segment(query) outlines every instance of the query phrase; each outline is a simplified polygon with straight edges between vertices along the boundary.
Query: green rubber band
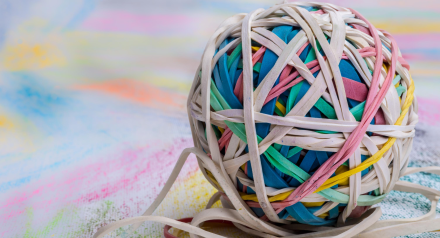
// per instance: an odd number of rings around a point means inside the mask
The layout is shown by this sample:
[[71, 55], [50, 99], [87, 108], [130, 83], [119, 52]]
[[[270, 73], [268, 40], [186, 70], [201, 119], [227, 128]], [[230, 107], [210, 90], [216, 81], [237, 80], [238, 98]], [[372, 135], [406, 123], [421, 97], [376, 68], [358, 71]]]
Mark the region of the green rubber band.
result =
[[280, 98], [278, 98], [278, 102], [285, 107], [286, 105], [286, 103]]
[[315, 132], [318, 132], [316, 133], [327, 134], [334, 134], [339, 132], [324, 130], [319, 130]]
[[[257, 72], [258, 73], [259, 73], [261, 68], [261, 64], [260, 62], [256, 62], [253, 68], [253, 71]], [[242, 69], [243, 67], [243, 63], [244, 62], [240, 61], [237, 67], [238, 69]]]
[[396, 85], [399, 81], [400, 83], [401, 78], [401, 77], [402, 76], [398, 75], [393, 79], [392, 84], [392, 85]]
[[239, 129], [240, 126], [244, 127], [244, 124], [240, 123], [235, 123], [227, 121], [224, 121], [230, 130], [238, 137], [244, 142], [247, 143], [247, 141], [246, 134], [242, 133], [242, 130]]
[[289, 95], [286, 107], [286, 114], [288, 114], [291, 110], [292, 109], [296, 98], [300, 90], [303, 83], [303, 81], [300, 82], [292, 87]]
[[[282, 117], [283, 117], [285, 116], [283, 112], [277, 107], [276, 106], [274, 110], [275, 112], [275, 113]], [[278, 98], [278, 102], [285, 107], [286, 106], [284, 101], [280, 98]]]
[[406, 93], [406, 88], [403, 86], [401, 85], [396, 88], [398, 96], [401, 97], [401, 96], [405, 91]]
[[316, 102], [314, 106], [328, 118], [331, 119], [337, 119], [336, 113], [333, 107], [327, 102], [324, 99], [320, 98], [319, 98], [317, 102]]
[[278, 106], [277, 108], [276, 106], [274, 110], [277, 115], [283, 117], [285, 116], [280, 110], [279, 108], [278, 110]]
[[303, 148], [299, 147], [295, 147], [290, 150], [289, 151], [287, 155], [287, 158], [289, 158], [296, 154], [300, 152]]
[[374, 194], [376, 195], [380, 194], [380, 191], [378, 187], [377, 189], [373, 190]]
[[[329, 189], [325, 189], [318, 193], [327, 199], [331, 201], [339, 203], [346, 204], [349, 202], [349, 195], [344, 194], [335, 190]], [[361, 195], [358, 197], [357, 202], [358, 206], [370, 206], [376, 204], [380, 202], [385, 198], [387, 194], [384, 194], [379, 196], [365, 195]]]
[[215, 96], [218, 100], [218, 101], [221, 105], [224, 110], [227, 109], [231, 109], [231, 108], [224, 98], [218, 90], [213, 80], [211, 78], [211, 91]]
[[227, 58], [227, 66], [228, 70], [229, 70], [232, 64], [235, 60], [241, 53], [242, 49], [242, 44], [240, 43]]
[[[291, 162], [283, 156], [281, 155], [279, 151], [274, 148], [273, 146], [269, 146], [269, 148], [263, 153], [266, 153], [272, 157], [277, 161], [277, 164], [282, 165], [283, 168], [279, 168], [275, 165], [281, 171], [283, 171], [286, 166], [289, 171], [288, 175], [289, 173], [292, 177], [296, 176], [304, 181], [308, 179], [310, 175], [299, 167]], [[247, 140], [245, 131], [245, 127], [243, 123], [234, 123], [227, 121], [225, 121], [231, 131], [235, 134], [243, 141], [247, 144]], [[257, 135], [257, 138], [259, 144], [263, 139]]]
[[[280, 154], [273, 146], [269, 146], [269, 147], [264, 153], [269, 162], [279, 170], [285, 174], [287, 174], [296, 179], [302, 183], [312, 176], [293, 163]], [[331, 201], [341, 203], [348, 203], [349, 199], [349, 196], [340, 192], [334, 190], [330, 188], [325, 189], [317, 193]], [[226, 121], [225, 122], [234, 134], [235, 134], [242, 140], [247, 144], [247, 140], [245, 132], [244, 124], [240, 123], [234, 123]], [[360, 195], [358, 199], [358, 204], [363, 206], [367, 206], [375, 204], [383, 200], [386, 194], [380, 196]], [[263, 140], [258, 135], [257, 138], [258, 142], [261, 142]]]
[[290, 170], [284, 166], [277, 160], [273, 158], [272, 158], [270, 154], [266, 152], [264, 152], [264, 153], [266, 157], [272, 165], [273, 165], [283, 173], [288, 175], [296, 179], [302, 183], [306, 180], [304, 180], [302, 179]]
[[210, 96], [210, 100], [212, 108], [216, 111], [220, 111], [224, 110], [220, 103], [215, 96], [211, 90]]
[[[289, 175], [293, 177], [302, 183], [312, 176], [293, 163], [287, 159], [277, 150], [273, 146], [269, 146], [269, 147], [264, 153], [268, 159], [270, 163], [282, 172]], [[348, 203], [349, 199], [349, 196], [338, 191], [328, 188], [317, 193], [328, 199], [333, 202], [344, 203]], [[223, 121], [227, 124], [228, 128], [244, 142], [247, 143], [247, 140], [245, 131], [245, 127], [243, 123], [235, 123], [227, 121]], [[386, 194], [380, 196], [362, 195], [359, 196], [358, 201], [359, 206], [369, 206], [377, 203], [383, 200]], [[296, 147], [291, 149], [288, 154], [294, 155], [300, 151], [300, 147]], [[211, 95], [216, 99], [215, 94], [216, 86], [213, 83], [211, 89], [213, 92]], [[219, 94], [218, 101], [224, 101], [223, 97]], [[258, 144], [262, 141], [261, 137], [257, 136]], [[214, 106], [211, 104], [215, 111], [215, 107], [221, 108], [219, 102], [218, 105]], [[226, 103], [227, 107], [224, 109], [230, 109], [229, 105]], [[212, 99], [210, 103], [215, 103]], [[363, 112], [363, 106], [362, 109]]]
[[[316, 60], [316, 55], [315, 51], [313, 47], [312, 46], [304, 62], [304, 64], [306, 64], [314, 60]], [[321, 46], [318, 41], [316, 41], [317, 45], [318, 52], [319, 51], [321, 50]]]
[[261, 62], [256, 62], [253, 68], [254, 71], [258, 73], [260, 73], [261, 65], [262, 65]]
[[280, 151], [280, 150], [282, 146], [281, 144], [274, 143], [273, 147], [277, 150]]
[[354, 117], [355, 117], [356, 121], [360, 121], [362, 119], [362, 115], [364, 111], [365, 103], [366, 103], [365, 101], [357, 105], [351, 109], [350, 110], [350, 111]]
[[220, 139], [222, 135], [218, 128], [217, 127], [217, 126], [212, 125], [212, 127], [216, 136], [217, 140], [219, 140]]

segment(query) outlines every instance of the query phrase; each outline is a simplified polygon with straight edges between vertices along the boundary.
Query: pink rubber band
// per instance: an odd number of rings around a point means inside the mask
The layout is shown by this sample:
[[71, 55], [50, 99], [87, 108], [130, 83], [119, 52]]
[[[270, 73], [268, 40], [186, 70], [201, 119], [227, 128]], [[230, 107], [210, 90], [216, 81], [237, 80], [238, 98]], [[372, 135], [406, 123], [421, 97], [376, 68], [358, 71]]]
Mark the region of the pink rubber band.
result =
[[[243, 72], [242, 72], [239, 77], [235, 86], [234, 90], [234, 94], [236, 95], [240, 102], [243, 102]], [[262, 46], [257, 52], [253, 54], [252, 59], [252, 61], [253, 67], [263, 55], [266, 49], [266, 47]]]
[[[392, 41], [391, 48], [392, 55], [390, 68], [383, 84], [378, 93], [371, 87], [367, 97], [367, 103], [369, 102], [370, 106], [365, 108], [363, 117], [359, 125], [350, 135], [340, 150], [330, 158], [306, 181], [295, 190], [282, 202], [277, 202], [277, 206], [281, 205], [281, 207], [276, 209], [277, 213], [281, 212], [285, 207], [290, 206], [296, 203], [306, 196], [312, 193], [328, 179], [340, 165], [346, 161], [351, 154], [353, 154], [361, 140], [372, 118], [376, 113], [391, 84], [393, 75], [394, 75], [397, 58], [397, 47], [395, 41], [391, 36], [387, 36]], [[372, 87], [375, 85], [378, 86], [380, 68], [382, 67], [383, 58], [381, 48], [381, 44], [376, 43], [375, 45], [377, 61], [374, 69], [372, 81]], [[356, 11], [352, 10], [353, 13], [368, 24], [370, 28], [369, 28], [375, 42], [380, 42], [376, 29], [364, 18]]]

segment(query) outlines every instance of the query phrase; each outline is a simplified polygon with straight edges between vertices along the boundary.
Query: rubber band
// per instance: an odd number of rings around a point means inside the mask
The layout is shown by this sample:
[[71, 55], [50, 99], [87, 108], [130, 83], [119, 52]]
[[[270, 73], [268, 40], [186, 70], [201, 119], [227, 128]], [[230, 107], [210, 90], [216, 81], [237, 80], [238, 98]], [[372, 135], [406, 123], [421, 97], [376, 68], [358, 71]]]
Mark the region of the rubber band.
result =
[[[218, 28], [207, 44], [190, 93], [187, 106], [195, 147], [184, 150], [163, 190], [143, 216], [124, 219], [100, 229], [94, 237], [100, 237], [124, 225], [134, 224], [133, 229], [137, 228], [141, 222], [154, 220], [200, 236], [221, 238], [221, 236], [199, 228], [204, 221], [221, 220], [230, 222], [238, 229], [250, 234], [263, 237], [316, 237], [333, 236], [341, 238], [350, 237], [389, 237], [439, 229], [438, 221], [434, 219], [440, 192], [422, 186], [399, 181], [400, 177], [409, 173], [424, 171], [406, 168], [414, 134], [414, 126], [417, 122], [417, 103], [414, 99], [414, 83], [409, 72], [409, 65], [400, 55], [395, 41], [389, 33], [377, 29], [356, 11], [331, 4], [307, 3], [282, 3], [265, 10], [260, 9], [248, 14], [239, 14], [228, 19]], [[182, 167], [189, 153], [195, 153], [202, 172], [206, 178], [218, 191], [209, 201], [206, 210], [182, 222], [151, 215], [163, 199]], [[408, 192], [419, 192], [431, 199], [432, 207], [429, 213], [419, 218], [379, 221], [381, 209], [370, 207], [382, 201], [392, 189]], [[219, 199], [224, 208], [210, 208]], [[426, 168], [430, 172], [440, 173], [440, 168]], [[165, 236], [172, 237], [166, 226]], [[182, 232], [175, 230], [176, 236]]]
[[[357, 167], [353, 169], [328, 179], [322, 186], [314, 192], [318, 192], [339, 183], [342, 179], [346, 178], [367, 168], [375, 163], [380, 160], [384, 153], [389, 150], [396, 140], [396, 138], [389, 138], [383, 147], [375, 154], [361, 164]], [[413, 92], [414, 94], [414, 84], [412, 78], [410, 77], [411, 81], [411, 85], [409, 86], [408, 91], [407, 98], [404, 104], [400, 117], [396, 121], [395, 125], [400, 125], [413, 101], [414, 97]]]
[[[323, 186], [328, 183], [327, 181], [331, 181], [335, 180], [336, 182], [332, 183], [324, 188], [323, 189], [319, 188], [316, 192], [318, 192], [324, 189], [329, 188], [333, 186], [338, 184], [345, 183], [347, 178], [355, 173], [360, 172], [366, 169], [379, 160], [376, 158], [375, 162], [369, 163], [366, 161], [363, 163], [367, 165], [362, 165], [358, 168], [352, 170], [352, 172], [349, 171], [345, 172], [326, 181]], [[243, 129], [241, 129], [234, 124], [228, 122], [224, 122], [231, 126], [232, 131], [238, 136], [246, 143], [246, 136]], [[364, 109], [365, 101], [357, 106], [350, 110], [356, 119], [359, 121]], [[414, 86], [411, 78], [411, 86], [410, 84], [407, 100], [412, 100], [412, 94], [414, 91]], [[281, 197], [286, 198], [286, 196], [291, 194], [291, 192], [288, 192], [277, 197], [269, 198], [269, 201], [279, 201]], [[309, 177], [306, 174], [302, 175], [302, 178], [297, 176], [295, 173], [290, 175], [300, 181], [303, 181]], [[282, 169], [285, 173], [290, 174], [290, 171], [295, 171], [299, 168], [295, 168], [291, 170], [284, 170], [283, 166], [279, 165], [274, 161], [278, 169]], [[377, 154], [372, 156], [370, 159], [379, 156], [379, 157], [389, 149], [384, 149], [385, 145]], [[242, 197], [246, 200], [257, 201], [255, 194], [254, 195]], [[272, 162], [272, 157], [268, 154], [268, 159]], [[277, 154], [276, 150], [270, 150], [268, 151]], [[406, 105], [410, 105], [412, 101], [411, 101], [404, 105], [404, 110]], [[276, 155], [277, 158], [282, 158], [282, 156]], [[215, 90], [215, 85], [210, 87]], [[222, 97], [220, 94], [219, 96], [221, 99]], [[404, 114], [400, 117], [405, 116]], [[353, 171], [358, 171], [354, 173]], [[258, 139], [261, 141], [261, 138]]]

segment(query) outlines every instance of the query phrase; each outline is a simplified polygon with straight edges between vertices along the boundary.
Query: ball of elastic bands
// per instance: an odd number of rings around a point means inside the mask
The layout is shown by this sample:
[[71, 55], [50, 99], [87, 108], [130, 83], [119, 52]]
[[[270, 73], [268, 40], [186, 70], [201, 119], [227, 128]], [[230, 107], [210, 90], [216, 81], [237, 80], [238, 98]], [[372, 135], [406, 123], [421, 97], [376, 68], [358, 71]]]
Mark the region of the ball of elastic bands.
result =
[[[388, 32], [376, 28], [356, 10], [323, 3], [303, 3], [291, 2], [276, 5], [268, 9], [259, 9], [247, 14], [237, 14], [224, 21], [208, 41], [188, 98], [188, 113], [195, 147], [183, 151], [168, 181], [156, 200], [142, 216], [121, 220], [100, 229], [94, 237], [100, 237], [121, 226], [134, 224], [131, 229], [136, 229], [144, 221], [156, 221], [166, 224], [165, 237], [176, 237], [169, 232], [170, 227], [190, 233], [192, 237], [224, 237], [200, 228], [206, 222], [222, 222], [256, 237], [391, 237], [440, 229], [440, 219], [435, 219], [435, 211], [440, 192], [420, 185], [399, 181], [399, 177], [422, 171], [440, 174], [439, 167], [407, 168], [418, 116], [414, 88], [409, 65], [402, 57], [396, 42]], [[209, 182], [218, 190], [208, 202], [207, 209], [190, 218], [179, 221], [151, 215], [166, 195], [190, 153], [196, 154], [201, 171]], [[432, 201], [432, 210], [420, 218], [380, 220], [381, 208], [374, 205], [382, 201], [391, 190], [421, 193]], [[222, 208], [211, 208], [217, 200], [221, 200]]]

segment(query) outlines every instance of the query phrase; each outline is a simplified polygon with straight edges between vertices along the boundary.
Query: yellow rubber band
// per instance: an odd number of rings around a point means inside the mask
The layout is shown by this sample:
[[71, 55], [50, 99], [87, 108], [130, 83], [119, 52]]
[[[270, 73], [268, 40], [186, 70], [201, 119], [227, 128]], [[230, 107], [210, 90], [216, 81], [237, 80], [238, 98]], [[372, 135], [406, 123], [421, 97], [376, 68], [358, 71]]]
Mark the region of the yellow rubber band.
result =
[[222, 127], [218, 127], [218, 130], [223, 134], [225, 130], [226, 129], [220, 128]]
[[[348, 178], [352, 175], [360, 172], [364, 170], [380, 160], [384, 153], [389, 150], [396, 140], [396, 138], [389, 138], [388, 140], [380, 150], [372, 156], [366, 160], [357, 167], [351, 170], [344, 172], [340, 173], [324, 182], [314, 193], [318, 192], [331, 187], [337, 184], [343, 185], [347, 182]], [[411, 84], [408, 89], [407, 97], [403, 106], [402, 111], [400, 116], [396, 121], [395, 125], [400, 125], [407, 113], [411, 105], [414, 98], [414, 82], [410, 76]], [[281, 201], [288, 197], [293, 191], [282, 193], [268, 198], [270, 202]], [[243, 200], [246, 200], [258, 202], [258, 197], [254, 194], [243, 194], [242, 196]]]
[[[290, 191], [288, 192], [282, 193], [268, 198], [269, 202], [272, 202], [281, 201], [285, 199], [290, 195], [292, 191]], [[256, 194], [248, 194], [240, 192], [240, 194], [243, 200], [247, 201], [251, 201], [258, 202], [258, 198], [257, 198]], [[314, 207], [321, 206], [326, 202], [302, 202], [302, 204], [306, 207]]]
[[286, 108], [278, 101], [276, 101], [276, 106], [283, 114], [284, 116], [286, 113]]
[[220, 185], [215, 178], [212, 173], [208, 170], [206, 170], [206, 172], [208, 176], [212, 181], [220, 190], [222, 193], [223, 191], [222, 189], [221, 191], [221, 187]]
[[[322, 184], [314, 193], [318, 192], [331, 187], [341, 182], [345, 179], [355, 174], [360, 172], [369, 167], [380, 160], [384, 153], [389, 150], [394, 143], [395, 143], [396, 139], [391, 137], [388, 140], [380, 150], [369, 158], [363, 162], [357, 167], [346, 172], [344, 172], [329, 179]], [[400, 115], [395, 124], [396, 125], [401, 125], [401, 124], [409, 109], [411, 105], [414, 98], [414, 84], [413, 80], [410, 75], [411, 85], [409, 86], [407, 96]]]
[[[388, 140], [380, 150], [369, 158], [363, 162], [357, 167], [352, 169], [345, 172], [340, 173], [324, 182], [314, 193], [318, 192], [331, 187], [338, 184], [345, 185], [349, 177], [364, 170], [380, 160], [384, 153], [389, 150], [396, 140], [396, 138], [389, 138]], [[408, 89], [406, 98], [405, 103], [402, 108], [402, 112], [394, 125], [401, 125], [404, 118], [408, 112], [414, 98], [414, 83], [412, 77], [410, 76], [411, 83]], [[281, 201], [287, 198], [293, 191], [282, 193], [268, 198], [269, 202]], [[243, 200], [250, 201], [258, 202], [258, 197], [254, 194], [250, 194], [240, 193]], [[279, 110], [285, 114], [285, 108], [282, 104], [277, 101], [276, 104]], [[207, 171], [210, 178], [220, 187], [216, 180], [209, 171]], [[313, 203], [303, 203], [306, 207], [311, 206], [320, 206]]]

